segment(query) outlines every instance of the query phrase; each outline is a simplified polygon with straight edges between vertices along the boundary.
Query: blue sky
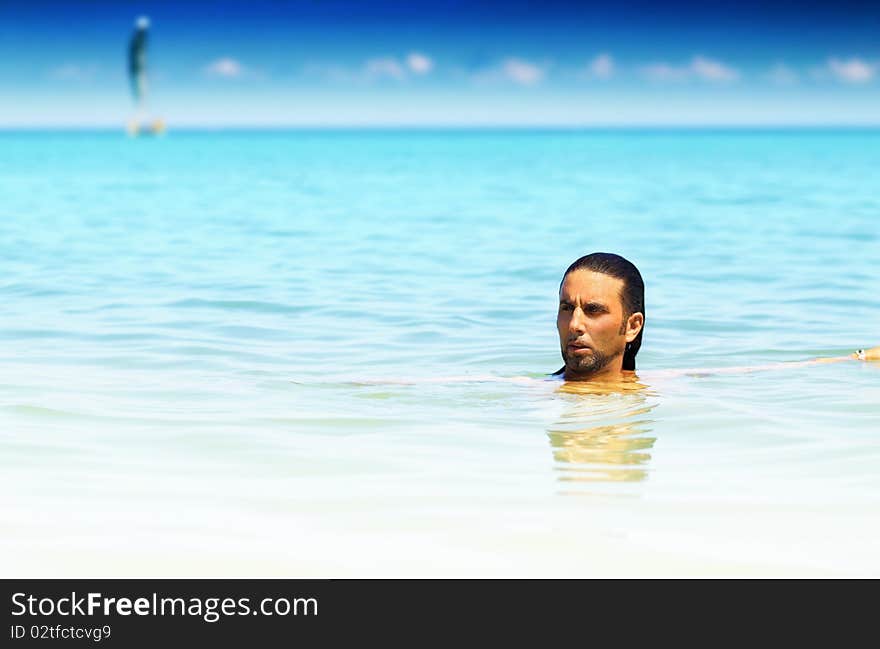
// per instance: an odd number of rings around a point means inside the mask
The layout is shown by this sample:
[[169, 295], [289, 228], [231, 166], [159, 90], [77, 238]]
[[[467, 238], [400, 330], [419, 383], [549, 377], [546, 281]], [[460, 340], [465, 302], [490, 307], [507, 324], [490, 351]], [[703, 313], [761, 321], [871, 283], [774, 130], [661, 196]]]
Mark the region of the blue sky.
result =
[[534, 126], [749, 125], [880, 125], [880, 4], [797, 2], [723, 4], [712, 2], [509, 2], [302, 0], [269, 0], [206, 2], [48, 1], [0, 2], [0, 126], [117, 126], [134, 111], [126, 80], [125, 48], [137, 15], [151, 17], [149, 57], [150, 110], [174, 126], [358, 126], [527, 125]]

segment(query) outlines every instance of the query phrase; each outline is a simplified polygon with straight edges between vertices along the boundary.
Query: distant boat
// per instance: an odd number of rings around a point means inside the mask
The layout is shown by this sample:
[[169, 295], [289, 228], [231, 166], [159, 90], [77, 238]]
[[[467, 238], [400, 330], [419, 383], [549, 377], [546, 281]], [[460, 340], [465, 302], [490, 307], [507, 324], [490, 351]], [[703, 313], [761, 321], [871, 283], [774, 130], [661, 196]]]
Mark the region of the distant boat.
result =
[[148, 35], [150, 24], [149, 17], [141, 16], [135, 22], [135, 28], [130, 41], [128, 51], [128, 73], [135, 105], [135, 114], [128, 122], [126, 130], [130, 136], [147, 135], [163, 135], [167, 127], [161, 118], [148, 118], [147, 100], [148, 96], [147, 53]]

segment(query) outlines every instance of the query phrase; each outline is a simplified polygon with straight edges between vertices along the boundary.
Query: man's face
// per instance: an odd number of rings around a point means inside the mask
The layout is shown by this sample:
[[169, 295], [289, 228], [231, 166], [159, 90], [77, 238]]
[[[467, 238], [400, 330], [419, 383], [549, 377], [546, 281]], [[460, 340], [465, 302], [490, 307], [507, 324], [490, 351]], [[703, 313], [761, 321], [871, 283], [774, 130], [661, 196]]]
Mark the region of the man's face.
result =
[[619, 372], [627, 342], [635, 337], [628, 329], [621, 299], [623, 281], [605, 274], [584, 270], [576, 270], [566, 276], [561, 287], [557, 324], [566, 378], [588, 377], [593, 378], [606, 372]]

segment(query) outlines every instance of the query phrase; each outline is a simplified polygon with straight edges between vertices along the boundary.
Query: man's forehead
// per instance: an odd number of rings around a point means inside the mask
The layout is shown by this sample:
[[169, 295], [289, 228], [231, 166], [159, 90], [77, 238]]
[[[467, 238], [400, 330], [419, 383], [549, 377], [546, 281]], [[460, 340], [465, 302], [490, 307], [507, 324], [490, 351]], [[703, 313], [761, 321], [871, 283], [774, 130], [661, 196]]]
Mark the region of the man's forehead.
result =
[[585, 301], [591, 300], [610, 301], [614, 298], [620, 298], [624, 283], [621, 279], [602, 273], [585, 270], [577, 270], [568, 274], [565, 278], [560, 289], [560, 298], [571, 300], [578, 299]]

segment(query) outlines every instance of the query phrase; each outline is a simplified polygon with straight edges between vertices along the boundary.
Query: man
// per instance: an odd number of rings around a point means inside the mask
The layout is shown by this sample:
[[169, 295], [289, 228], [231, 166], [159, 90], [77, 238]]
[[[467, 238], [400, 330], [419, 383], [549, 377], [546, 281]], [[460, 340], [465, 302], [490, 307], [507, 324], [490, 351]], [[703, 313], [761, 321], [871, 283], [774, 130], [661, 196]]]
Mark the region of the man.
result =
[[635, 370], [635, 358], [641, 345], [645, 321], [644, 284], [640, 273], [632, 263], [618, 255], [607, 253], [592, 253], [577, 260], [566, 270], [560, 286], [557, 326], [564, 365], [555, 375], [561, 375], [567, 380], [613, 381], [624, 379]]
[[[569, 381], [591, 382], [576, 387], [571, 383], [570, 388], [580, 391], [584, 389], [612, 392], [642, 388], [635, 376], [635, 358], [641, 346], [645, 323], [644, 283], [638, 270], [631, 262], [616, 254], [596, 252], [579, 258], [566, 270], [559, 288], [559, 308], [557, 316], [557, 326], [564, 366], [551, 375]], [[769, 364], [760, 366], [651, 371], [650, 377], [691, 375], [697, 376], [789, 368], [807, 364], [840, 362], [849, 360], [880, 361], [880, 346], [865, 350], [860, 350], [848, 356]], [[424, 379], [416, 382], [447, 383], [453, 381], [508, 381], [527, 383], [536, 380], [528, 377], [471, 376]], [[357, 381], [364, 384], [385, 383], [389, 381]], [[394, 381], [408, 385], [417, 381]]]
[[[641, 345], [645, 322], [644, 283], [638, 270], [631, 262], [616, 254], [596, 252], [582, 257], [571, 264], [564, 274], [560, 287], [557, 326], [564, 366], [553, 375], [572, 381], [620, 382], [634, 380], [635, 358]], [[851, 360], [880, 360], [880, 346], [867, 350], [859, 350], [850, 356], [809, 360], [802, 363], [824, 363]], [[714, 373], [740, 372], [797, 365], [801, 363], [781, 363], [767, 366], [730, 368], [708, 371]], [[675, 373], [691, 373], [691, 369]]]

